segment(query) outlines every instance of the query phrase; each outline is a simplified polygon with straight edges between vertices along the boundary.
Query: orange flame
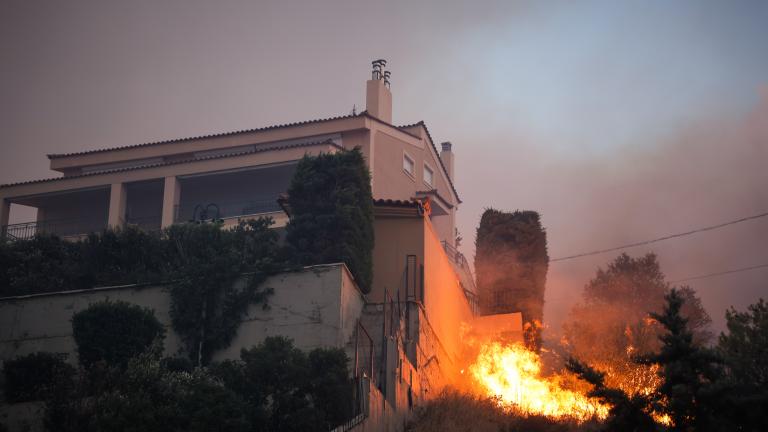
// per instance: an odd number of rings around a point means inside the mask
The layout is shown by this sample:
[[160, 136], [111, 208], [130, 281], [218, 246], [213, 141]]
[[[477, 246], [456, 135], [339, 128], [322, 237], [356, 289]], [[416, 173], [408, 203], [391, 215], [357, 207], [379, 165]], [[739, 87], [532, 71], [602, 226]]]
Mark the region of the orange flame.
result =
[[476, 360], [469, 368], [470, 375], [479, 389], [486, 395], [497, 399], [500, 406], [505, 408], [516, 409], [529, 414], [535, 414], [558, 418], [568, 417], [581, 421], [596, 417], [602, 419], [607, 417], [609, 407], [576, 391], [561, 388], [559, 376], [541, 377], [541, 363], [537, 354], [527, 349], [522, 344], [503, 345], [498, 342], [491, 342], [482, 346]]

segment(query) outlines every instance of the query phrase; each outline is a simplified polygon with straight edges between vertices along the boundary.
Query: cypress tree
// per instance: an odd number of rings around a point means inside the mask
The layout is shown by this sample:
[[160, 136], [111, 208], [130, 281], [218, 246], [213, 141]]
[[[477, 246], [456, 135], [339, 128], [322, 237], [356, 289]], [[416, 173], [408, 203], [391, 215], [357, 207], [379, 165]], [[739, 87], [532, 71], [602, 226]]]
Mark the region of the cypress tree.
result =
[[488, 209], [483, 214], [477, 231], [475, 265], [482, 314], [522, 312], [527, 331], [526, 338], [529, 347], [538, 348], [540, 344], [540, 330], [543, 317], [544, 293], [549, 260], [547, 249], [546, 233], [541, 224], [539, 214], [534, 211], [503, 212], [495, 209]]
[[315, 156], [306, 156], [300, 161], [288, 190], [291, 218], [287, 228], [287, 240], [293, 258], [299, 265], [310, 265], [345, 262], [361, 290], [365, 293], [370, 292], [372, 277], [374, 236], [373, 223], [373, 208], [370, 175], [360, 148]]

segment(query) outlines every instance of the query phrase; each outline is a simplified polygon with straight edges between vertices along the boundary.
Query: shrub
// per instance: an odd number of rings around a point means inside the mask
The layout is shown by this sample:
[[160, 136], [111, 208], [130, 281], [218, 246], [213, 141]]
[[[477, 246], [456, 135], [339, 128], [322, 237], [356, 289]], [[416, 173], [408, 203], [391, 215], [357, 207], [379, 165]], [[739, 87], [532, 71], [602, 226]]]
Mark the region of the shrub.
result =
[[75, 314], [72, 320], [73, 335], [76, 342], [81, 365], [87, 368], [98, 362], [102, 361], [109, 365], [116, 365], [123, 366], [133, 357], [145, 351], [156, 340], [163, 340], [165, 331], [163, 326], [149, 309], [121, 301], [111, 302], [109, 300], [92, 304], [87, 308]]
[[109, 380], [111, 385], [91, 394], [85, 388], [70, 394], [68, 398], [62, 398], [49, 405], [46, 414], [46, 425], [48, 430], [60, 432], [98, 431], [105, 432], [156, 432], [251, 431], [245, 402], [204, 369], [196, 369], [192, 373], [168, 371], [152, 353], [144, 353], [131, 360], [124, 370], [111, 369]]
[[348, 358], [342, 349], [317, 349], [307, 354], [294, 347], [293, 342], [285, 337], [268, 337], [260, 345], [241, 351], [241, 360], [220, 362], [211, 367], [213, 374], [221, 379], [227, 387], [235, 391], [250, 405], [251, 423], [263, 425], [265, 430], [326, 431], [348, 419], [351, 413], [352, 401], [352, 387], [349, 379]]
[[88, 287], [140, 283], [160, 280], [164, 277], [163, 272], [164, 259], [163, 254], [163, 243], [158, 233], [146, 232], [135, 226], [128, 226], [112, 230], [105, 230], [98, 234], [94, 233], [90, 234], [81, 244], [83, 259], [88, 266]]
[[308, 357], [311, 389], [310, 393], [315, 407], [320, 411], [322, 419], [327, 429], [329, 430], [350, 418], [353, 412], [353, 388], [349, 376], [348, 364], [349, 360], [343, 349], [337, 348], [317, 348], [310, 352]]
[[287, 240], [295, 260], [299, 265], [309, 265], [345, 262], [361, 290], [366, 293], [370, 291], [372, 280], [372, 253], [374, 245], [373, 209], [370, 174], [359, 147], [349, 151], [342, 151], [332, 154], [322, 154], [316, 157], [306, 156], [300, 161], [288, 190], [291, 218], [287, 228]]
[[41, 292], [52, 292], [82, 288], [86, 270], [82, 264], [80, 244], [66, 241], [54, 235], [40, 234], [27, 241], [0, 242], [0, 296], [22, 295]]
[[422, 406], [418, 408], [412, 420], [405, 429], [410, 432], [461, 432], [465, 431], [484, 432], [495, 432], [502, 431], [515, 432], [520, 431], [535, 432], [588, 432], [600, 430], [596, 422], [590, 421], [580, 424], [573, 420], [566, 419], [562, 420], [554, 419], [544, 416], [521, 413], [514, 410], [504, 410], [494, 399], [478, 397], [448, 389]]
[[[271, 217], [242, 222], [233, 230], [222, 230], [219, 224], [188, 224], [174, 225], [166, 230], [168, 249], [169, 278], [173, 280], [171, 287], [171, 316], [174, 329], [184, 341], [188, 356], [197, 365], [207, 364], [214, 352], [229, 345], [250, 305], [265, 302], [272, 290], [259, 290], [260, 284], [270, 275], [282, 267], [274, 258], [277, 254], [277, 233], [269, 228], [272, 223]], [[242, 278], [242, 284], [235, 283]]]
[[5, 397], [8, 403], [14, 403], [37, 400], [44, 400], [53, 392], [55, 387], [68, 387], [75, 372], [74, 368], [65, 362], [66, 354], [43, 352], [38, 352], [6, 361], [4, 365], [5, 385]]

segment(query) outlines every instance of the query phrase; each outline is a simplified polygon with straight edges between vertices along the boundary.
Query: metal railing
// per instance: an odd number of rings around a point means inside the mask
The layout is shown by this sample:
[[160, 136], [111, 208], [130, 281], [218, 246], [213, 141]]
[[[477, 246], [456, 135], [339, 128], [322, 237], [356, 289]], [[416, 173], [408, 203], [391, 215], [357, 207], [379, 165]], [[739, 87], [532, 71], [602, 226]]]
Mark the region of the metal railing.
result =
[[269, 213], [280, 211], [281, 209], [276, 199], [271, 200], [245, 200], [218, 202], [214, 201], [210, 202], [199, 203], [180, 205], [175, 206], [174, 211], [174, 222], [196, 221], [216, 219], [222, 219]]
[[27, 240], [33, 238], [35, 235], [45, 233], [50, 234], [54, 234], [61, 237], [81, 237], [93, 232], [99, 232], [106, 228], [106, 223], [94, 220], [72, 219], [63, 219], [61, 220], [47, 220], [5, 225], [0, 228], [0, 233], [3, 238], [11, 240]]
[[447, 255], [452, 261], [458, 265], [463, 268], [469, 269], [469, 264], [465, 256], [460, 252], [452, 245], [445, 241], [441, 241], [443, 247]]
[[369, 414], [370, 393], [371, 389], [369, 379], [364, 377], [356, 377], [351, 380], [352, 390], [353, 390], [352, 399], [352, 411], [351, 415], [346, 421], [332, 429], [331, 432], [345, 432], [353, 430], [359, 425], [365, 421]]
[[373, 340], [368, 332], [358, 319], [355, 334], [355, 351], [353, 376], [357, 378], [362, 377], [367, 377], [375, 381], [374, 371], [376, 371], [375, 366], [375, 346]]
[[[445, 241], [441, 241], [443, 247], [449, 259], [454, 262], [460, 271], [464, 272], [467, 278], [474, 281], [474, 277], [466, 257], [453, 246]], [[466, 288], [462, 282], [462, 288], [465, 295], [474, 314], [478, 314], [480, 307], [478, 297], [472, 292], [466, 289]]]

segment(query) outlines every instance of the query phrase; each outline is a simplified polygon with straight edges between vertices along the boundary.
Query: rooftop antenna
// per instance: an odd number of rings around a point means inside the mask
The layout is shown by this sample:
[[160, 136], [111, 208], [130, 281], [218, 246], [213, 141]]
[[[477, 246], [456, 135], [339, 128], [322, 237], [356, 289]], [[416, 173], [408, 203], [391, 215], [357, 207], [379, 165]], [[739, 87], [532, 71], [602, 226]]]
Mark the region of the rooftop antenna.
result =
[[353, 104], [353, 108], [351, 112], [352, 117], [353, 116], [357, 115], [356, 108], [356, 104]]

